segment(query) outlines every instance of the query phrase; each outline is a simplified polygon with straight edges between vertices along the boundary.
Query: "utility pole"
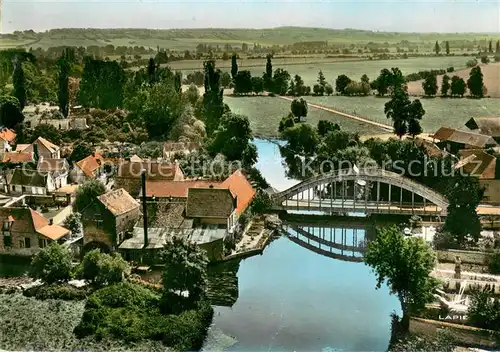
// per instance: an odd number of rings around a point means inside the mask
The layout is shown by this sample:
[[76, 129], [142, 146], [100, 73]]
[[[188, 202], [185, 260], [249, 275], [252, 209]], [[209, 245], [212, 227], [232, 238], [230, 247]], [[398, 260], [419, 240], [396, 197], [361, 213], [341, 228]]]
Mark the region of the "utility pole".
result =
[[147, 212], [146, 191], [146, 170], [143, 169], [141, 174], [142, 192], [143, 214], [143, 222], [144, 240], [143, 249], [146, 249], [148, 245], [148, 231]]

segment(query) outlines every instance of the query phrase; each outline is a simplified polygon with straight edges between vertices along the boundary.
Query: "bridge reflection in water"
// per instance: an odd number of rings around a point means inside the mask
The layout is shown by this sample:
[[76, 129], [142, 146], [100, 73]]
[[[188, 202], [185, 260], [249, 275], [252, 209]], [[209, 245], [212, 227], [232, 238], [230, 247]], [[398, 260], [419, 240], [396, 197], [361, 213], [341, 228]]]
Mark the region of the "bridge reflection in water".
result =
[[318, 254], [335, 259], [351, 262], [362, 262], [364, 253], [366, 251], [368, 242], [375, 237], [376, 233], [375, 226], [371, 223], [367, 221], [361, 221], [352, 219], [354, 220], [325, 222], [320, 223], [314, 222], [309, 223], [305, 222], [284, 221], [282, 227], [282, 232], [288, 239], [297, 244]]

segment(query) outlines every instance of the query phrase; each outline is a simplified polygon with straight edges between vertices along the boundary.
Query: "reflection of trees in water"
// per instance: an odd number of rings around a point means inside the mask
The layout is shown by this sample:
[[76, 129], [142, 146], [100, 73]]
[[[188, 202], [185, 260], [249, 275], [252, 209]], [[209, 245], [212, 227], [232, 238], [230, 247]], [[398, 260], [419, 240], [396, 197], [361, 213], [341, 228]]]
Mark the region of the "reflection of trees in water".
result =
[[226, 262], [210, 265], [208, 271], [208, 286], [207, 295], [213, 305], [232, 307], [237, 300], [239, 295], [238, 282], [238, 275], [237, 277], [240, 261], [238, 260], [231, 260]]

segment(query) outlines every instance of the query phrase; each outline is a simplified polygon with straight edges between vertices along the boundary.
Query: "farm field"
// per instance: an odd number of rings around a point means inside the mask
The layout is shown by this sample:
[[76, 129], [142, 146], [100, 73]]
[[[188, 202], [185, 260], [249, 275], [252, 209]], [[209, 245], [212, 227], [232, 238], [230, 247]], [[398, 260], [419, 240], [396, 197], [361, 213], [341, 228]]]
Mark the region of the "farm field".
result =
[[[485, 64], [480, 65], [483, 76], [483, 80], [488, 92], [486, 94], [494, 98], [500, 98], [500, 62]], [[423, 80], [418, 81], [409, 82], [408, 87], [408, 91], [412, 94], [423, 95], [422, 84]], [[454, 74], [462, 78], [467, 82], [469, 75], [471, 69], [466, 69], [455, 72], [447, 75], [451, 78]], [[442, 82], [442, 75], [436, 77], [437, 79], [438, 89], [440, 89]]]
[[[270, 137], [268, 138], [278, 137], [278, 128], [280, 120], [290, 112], [290, 102], [278, 97], [258, 96], [234, 97], [228, 96], [224, 96], [224, 102], [231, 108], [232, 112], [248, 116], [254, 135], [258, 137]], [[364, 123], [349, 119], [343, 117], [326, 111], [310, 108], [308, 115], [304, 122], [316, 126], [319, 120], [328, 120], [339, 124], [344, 130], [358, 132], [363, 135], [384, 133], [384, 130], [378, 128]]]
[[[381, 69], [395, 67], [399, 67], [404, 75], [422, 70], [439, 69], [444, 69], [448, 67], [453, 66], [456, 70], [464, 68], [466, 63], [471, 57], [457, 56], [451, 56], [449, 57], [421, 57], [405, 59], [389, 60], [385, 60], [343, 61], [332, 59], [328, 62], [320, 62], [312, 60], [302, 64], [296, 63], [305, 59], [287, 58], [273, 60], [273, 70], [279, 68], [286, 69], [293, 76], [297, 74], [301, 76], [305, 84], [312, 86], [317, 82], [318, 71], [322, 70], [328, 82], [335, 87], [335, 80], [340, 74], [345, 74], [352, 79], [360, 80], [361, 76], [366, 73], [371, 81], [379, 75]], [[246, 59], [239, 63], [239, 70], [250, 69], [252, 76], [257, 75], [261, 76], [265, 70], [265, 59], [261, 59], [262, 64], [259, 66], [257, 60], [250, 61], [247, 67]], [[173, 69], [181, 69], [184, 75], [196, 70], [191, 69], [189, 70], [181, 68], [185, 61], [179, 61], [168, 64]], [[219, 60], [216, 65], [224, 71], [230, 71], [230, 61], [224, 62]], [[204, 66], [202, 61], [191, 60], [192, 65], [200, 69]]]
[[[500, 99], [488, 98], [478, 100], [466, 98], [457, 99], [449, 98], [437, 98], [421, 99], [421, 101], [426, 113], [422, 120], [422, 126], [425, 132], [434, 132], [441, 127], [461, 128], [465, 122], [472, 117], [500, 115]], [[345, 112], [357, 115], [374, 121], [391, 125], [391, 121], [387, 119], [384, 113], [384, 105], [390, 98], [380, 98], [375, 96], [361, 97], [329, 96], [317, 97], [305, 97], [308, 103], [319, 105]]]
[[497, 33], [493, 34], [475, 33], [413, 33], [377, 32], [366, 30], [293, 27], [280, 27], [266, 29], [234, 29], [210, 28], [188, 29], [163, 29], [155, 30], [138, 28], [134, 29], [56, 29], [41, 33], [30, 32], [0, 36], [0, 41], [11, 40], [9, 46], [25, 45], [29, 48], [28, 42], [34, 42], [33, 47], [45, 47], [64, 45], [73, 45], [78, 42], [85, 46], [92, 45], [104, 45], [108, 44], [132, 46], [136, 45], [155, 48], [158, 44], [160, 47], [181, 50], [193, 50], [200, 43], [210, 44], [214, 46], [228, 44], [240, 46], [244, 42], [248, 44], [272, 45], [276, 44], [280, 45], [308, 41], [326, 41], [330, 44], [347, 45], [364, 45], [369, 42], [376, 43], [386, 43], [390, 45], [399, 45], [405, 41], [418, 44], [421, 49], [427, 48], [430, 52], [436, 40], [443, 41], [447, 40], [457, 42], [457, 47], [451, 48], [454, 52], [460, 48], [459, 44], [463, 41], [485, 41], [489, 39], [495, 40], [500, 39]]

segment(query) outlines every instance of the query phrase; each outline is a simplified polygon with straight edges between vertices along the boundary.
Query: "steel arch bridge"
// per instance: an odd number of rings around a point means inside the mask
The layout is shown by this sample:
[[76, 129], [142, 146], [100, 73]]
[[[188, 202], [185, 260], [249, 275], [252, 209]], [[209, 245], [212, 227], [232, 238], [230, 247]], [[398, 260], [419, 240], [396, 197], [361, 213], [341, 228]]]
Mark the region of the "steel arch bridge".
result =
[[273, 205], [273, 210], [310, 211], [319, 211], [333, 213], [357, 213], [362, 212], [366, 214], [376, 213], [383, 214], [421, 215], [446, 216], [448, 204], [448, 200], [439, 193], [428, 187], [396, 173], [378, 168], [365, 168], [356, 171], [349, 169], [337, 170], [331, 173], [314, 176], [286, 190], [272, 195]]

